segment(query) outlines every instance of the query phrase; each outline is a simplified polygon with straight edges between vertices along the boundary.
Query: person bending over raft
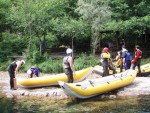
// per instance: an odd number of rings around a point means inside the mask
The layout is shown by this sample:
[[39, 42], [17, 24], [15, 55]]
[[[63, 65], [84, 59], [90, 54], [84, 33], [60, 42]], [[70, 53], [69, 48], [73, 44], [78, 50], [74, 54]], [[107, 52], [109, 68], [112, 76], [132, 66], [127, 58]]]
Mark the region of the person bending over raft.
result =
[[39, 77], [40, 73], [40, 71], [34, 66], [33, 66], [29, 69], [28, 69], [27, 73], [29, 78], [38, 77]]
[[24, 60], [17, 60], [19, 61], [15, 61], [11, 63], [8, 67], [8, 71], [10, 78], [10, 89], [12, 90], [16, 90], [17, 89], [16, 86], [16, 78], [15, 80], [16, 74], [19, 70], [22, 65], [26, 63], [25, 62]]

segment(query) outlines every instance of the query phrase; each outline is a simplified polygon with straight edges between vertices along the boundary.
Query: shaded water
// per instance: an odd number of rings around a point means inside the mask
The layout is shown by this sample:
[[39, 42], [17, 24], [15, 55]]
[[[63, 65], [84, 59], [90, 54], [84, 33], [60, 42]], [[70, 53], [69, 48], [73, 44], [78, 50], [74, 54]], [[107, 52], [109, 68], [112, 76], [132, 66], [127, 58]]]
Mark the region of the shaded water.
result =
[[7, 99], [2, 95], [0, 95], [0, 113], [54, 113], [79, 113], [122, 113], [150, 113], [150, 96], [132, 97], [128, 97], [113, 99], [103, 98], [105, 99], [100, 98], [100, 96], [99, 96], [92, 98], [83, 100], [79, 99], [70, 99], [58, 100], [54, 100], [46, 98], [42, 98], [30, 97], [15, 99]]

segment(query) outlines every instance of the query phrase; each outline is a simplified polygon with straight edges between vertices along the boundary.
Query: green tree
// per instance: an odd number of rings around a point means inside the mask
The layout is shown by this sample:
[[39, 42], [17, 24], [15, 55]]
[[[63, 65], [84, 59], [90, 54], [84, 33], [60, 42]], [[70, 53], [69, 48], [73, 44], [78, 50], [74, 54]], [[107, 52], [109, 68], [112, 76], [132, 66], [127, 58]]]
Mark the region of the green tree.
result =
[[128, 37], [128, 38], [130, 41], [132, 37], [132, 42], [136, 43], [134, 44], [140, 43], [140, 41], [138, 42], [136, 41], [141, 39], [140, 38], [143, 34], [147, 35], [146, 34], [147, 29], [150, 29], [149, 24], [147, 24], [150, 20], [150, 11], [149, 13], [150, 7], [150, 1], [148, 0], [112, 0], [109, 1], [109, 6], [111, 7], [112, 15], [112, 21], [108, 22], [110, 23], [105, 24], [104, 28], [107, 30], [119, 31], [120, 33], [120, 38]]
[[92, 35], [91, 44], [93, 51], [94, 54], [96, 49], [97, 49], [100, 36], [100, 30], [102, 29], [102, 25], [109, 20], [111, 13], [110, 8], [109, 10], [110, 6], [109, 8], [108, 3], [106, 0], [92, 0], [94, 1], [88, 0], [78, 0], [78, 8], [76, 10], [82, 17], [83, 19], [87, 20], [89, 24], [91, 27], [91, 33]]

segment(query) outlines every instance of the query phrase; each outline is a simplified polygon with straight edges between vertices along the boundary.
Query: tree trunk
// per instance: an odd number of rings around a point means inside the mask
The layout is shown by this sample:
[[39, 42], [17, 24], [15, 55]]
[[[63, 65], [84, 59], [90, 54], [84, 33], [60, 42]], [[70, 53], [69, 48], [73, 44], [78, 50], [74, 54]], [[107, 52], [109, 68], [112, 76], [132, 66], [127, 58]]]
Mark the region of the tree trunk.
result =
[[93, 54], [95, 57], [96, 50], [97, 50], [99, 46], [100, 39], [99, 36], [100, 38], [99, 33], [99, 29], [93, 29], [93, 31], [92, 36], [93, 34], [92, 38], [92, 42]]
[[74, 58], [74, 45], [73, 36], [72, 38], [72, 51], [73, 49], [72, 55], [73, 60]]
[[30, 36], [29, 43], [29, 49], [31, 49], [31, 33], [32, 35], [31, 30], [31, 24], [29, 27], [29, 38]]
[[115, 34], [115, 40], [117, 49], [119, 50], [119, 39], [118, 41], [119, 37], [118, 39], [119, 35], [119, 31], [116, 31]]

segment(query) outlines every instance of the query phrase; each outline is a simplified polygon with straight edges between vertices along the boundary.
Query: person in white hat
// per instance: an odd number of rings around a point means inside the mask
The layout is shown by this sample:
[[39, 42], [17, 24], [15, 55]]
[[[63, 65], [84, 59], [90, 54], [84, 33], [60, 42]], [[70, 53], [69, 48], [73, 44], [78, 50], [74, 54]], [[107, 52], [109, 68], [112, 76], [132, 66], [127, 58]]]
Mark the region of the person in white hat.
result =
[[66, 54], [67, 54], [63, 59], [63, 66], [65, 70], [65, 74], [67, 75], [68, 79], [68, 83], [73, 83], [74, 79], [73, 80], [73, 75], [75, 75], [75, 71], [73, 59], [72, 54], [72, 50], [73, 49], [69, 48], [66, 50]]
[[40, 73], [39, 69], [35, 66], [32, 66], [31, 68], [27, 70], [27, 74], [29, 78], [38, 77], [39, 77]]
[[8, 67], [8, 71], [10, 78], [10, 89], [12, 90], [16, 90], [17, 89], [16, 86], [16, 82], [14, 81], [16, 81], [15, 77], [16, 79], [16, 74], [19, 70], [21, 66], [25, 64], [25, 61], [23, 60], [19, 60], [12, 62]]
[[121, 52], [120, 50], [121, 57], [119, 58], [121, 58], [120, 71], [121, 73], [124, 67], [124, 63], [123, 58], [124, 60], [125, 56], [127, 49], [126, 50], [125, 46], [123, 46]]

